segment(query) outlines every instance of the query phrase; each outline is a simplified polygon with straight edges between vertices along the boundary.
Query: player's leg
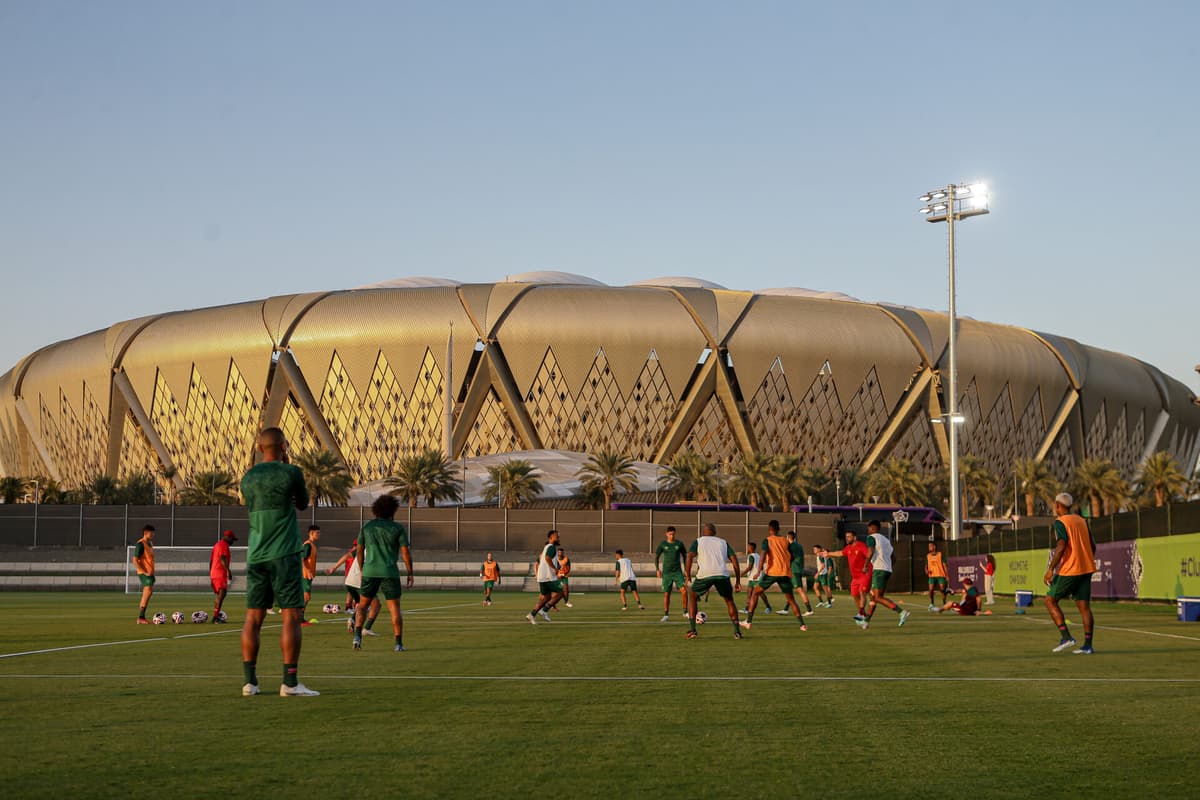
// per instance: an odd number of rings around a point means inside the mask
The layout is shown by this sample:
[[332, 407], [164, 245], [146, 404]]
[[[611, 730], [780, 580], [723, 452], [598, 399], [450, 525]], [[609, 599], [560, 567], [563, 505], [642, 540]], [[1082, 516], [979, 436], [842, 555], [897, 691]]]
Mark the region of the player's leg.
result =
[[[934, 597], [937, 586], [936, 582], [931, 579], [928, 583], [928, 589], [929, 605], [931, 609], [937, 607], [935, 603]], [[944, 604], [944, 597], [943, 602]]]
[[1080, 614], [1084, 633], [1084, 643], [1081, 651], [1091, 652], [1094, 628], [1094, 619], [1090, 604], [1090, 599], [1082, 599], [1076, 598], [1076, 604]]
[[[797, 590], [808, 614], [814, 613], [808, 593], [804, 584], [805, 576], [801, 574], [798, 581], [795, 582], [795, 587]], [[794, 596], [792, 600], [792, 605], [795, 606]]]
[[[139, 621], [145, 621], [148, 604], [153, 593], [153, 576], [149, 576], [148, 580], [142, 579], [143, 585], [139, 602]], [[143, 577], [139, 576], [140, 580]]]
[[399, 593], [399, 588], [397, 585], [396, 590], [397, 597], [388, 597], [386, 600], [388, 609], [391, 619], [395, 645], [394, 645], [396, 652], [404, 652], [402, 638], [403, 624]]
[[1075, 642], [1071, 636], [1062, 610], [1059, 604], [1059, 599], [1067, 594], [1066, 589], [1060, 585], [1063, 581], [1062, 576], [1055, 576], [1047, 591], [1045, 602], [1052, 621], [1058, 629], [1061, 638], [1059, 644], [1053, 651], [1059, 652]]
[[688, 600], [689, 594], [687, 586], [686, 579], [680, 584], [681, 601], [685, 611], [685, 616], [689, 615], [689, 602]]
[[633, 588], [633, 594], [637, 605], [640, 610], [644, 610], [644, 606], [640, 598], [640, 594], [635, 584]]

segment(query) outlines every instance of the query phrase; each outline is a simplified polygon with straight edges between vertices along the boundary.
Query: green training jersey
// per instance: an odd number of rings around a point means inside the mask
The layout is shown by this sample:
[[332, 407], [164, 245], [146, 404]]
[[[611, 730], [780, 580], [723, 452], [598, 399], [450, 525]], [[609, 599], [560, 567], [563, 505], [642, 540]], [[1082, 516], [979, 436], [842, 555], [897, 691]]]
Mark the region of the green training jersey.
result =
[[794, 574], [798, 574], [804, 572], [804, 560], [805, 556], [803, 546], [796, 542], [790, 542], [788, 547], [791, 557], [791, 570]]
[[669, 542], [664, 540], [657, 547], [655, 553], [656, 564], [661, 564], [660, 569], [663, 574], [683, 574], [687, 550], [686, 546], [680, 541]]
[[388, 578], [397, 579], [401, 577], [397, 561], [401, 548], [409, 546], [408, 535], [403, 525], [387, 519], [374, 519], [364, 524], [359, 536], [359, 542], [363, 547], [362, 578]]
[[240, 485], [243, 501], [248, 511], [249, 537], [246, 563], [260, 563], [300, 553], [303, 544], [297, 519], [297, 509], [307, 508], [309, 499], [302, 471], [296, 466], [281, 462], [263, 462], [254, 466], [245, 474]]

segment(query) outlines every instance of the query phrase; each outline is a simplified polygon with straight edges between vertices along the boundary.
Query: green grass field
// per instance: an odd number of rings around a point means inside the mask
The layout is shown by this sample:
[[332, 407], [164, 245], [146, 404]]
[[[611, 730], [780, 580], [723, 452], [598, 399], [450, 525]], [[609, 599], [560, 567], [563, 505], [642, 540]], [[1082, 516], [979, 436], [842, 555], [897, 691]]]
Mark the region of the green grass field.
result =
[[[480, 608], [477, 594], [414, 592], [405, 595], [405, 654], [392, 653], [386, 611], [361, 652], [353, 652], [342, 618], [325, 616], [305, 631], [300, 677], [320, 698], [279, 698], [278, 626], [268, 617], [259, 669], [263, 695], [243, 699], [238, 636], [242, 598], [230, 598], [231, 625], [135, 626], [135, 598], [111, 594], [2, 594], [0, 602], [0, 696], [3, 702], [1, 772], [9, 797], [164, 796], [174, 798], [250, 795], [420, 797], [701, 797], [766, 792], [771, 796], [863, 797], [1182, 797], [1190, 793], [1200, 698], [1200, 626], [1176, 622], [1173, 607], [1099, 604], [1095, 657], [1050, 653], [1058, 638], [1040, 607], [1017, 617], [1009, 599], [998, 600], [994, 617], [966, 619], [928, 613], [923, 597], [904, 598], [916, 612], [904, 629], [881, 607], [869, 632], [851, 624], [852, 605], [843, 594], [834, 610], [818, 610], [805, 634], [792, 620], [760, 613], [744, 640], [735, 641], [718, 599], [702, 606], [712, 618], [690, 642], [681, 616], [661, 624], [661, 594], [645, 594], [648, 610], [621, 613], [615, 594], [579, 595], [547, 625], [524, 622], [533, 596], [501, 593], [492, 608]], [[207, 595], [158, 595], [151, 611], [212, 609]], [[344, 598], [314, 596], [312, 609]]]

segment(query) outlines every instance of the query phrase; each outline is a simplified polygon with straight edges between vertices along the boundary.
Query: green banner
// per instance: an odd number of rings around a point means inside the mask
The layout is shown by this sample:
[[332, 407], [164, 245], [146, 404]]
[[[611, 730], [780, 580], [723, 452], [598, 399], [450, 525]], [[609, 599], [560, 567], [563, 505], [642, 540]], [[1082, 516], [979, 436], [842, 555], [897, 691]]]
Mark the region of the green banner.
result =
[[1037, 595], [1044, 594], [1045, 586], [1042, 580], [1049, 560], [1050, 551], [1044, 548], [1033, 550], [1013, 551], [993, 553], [996, 562], [995, 591], [1001, 594], [1014, 594], [1017, 590], [1032, 591]]
[[1138, 580], [1138, 594], [1139, 598], [1174, 599], [1180, 596], [1200, 596], [1200, 533], [1175, 536], [1137, 539], [1137, 549], [1141, 564], [1140, 580]]

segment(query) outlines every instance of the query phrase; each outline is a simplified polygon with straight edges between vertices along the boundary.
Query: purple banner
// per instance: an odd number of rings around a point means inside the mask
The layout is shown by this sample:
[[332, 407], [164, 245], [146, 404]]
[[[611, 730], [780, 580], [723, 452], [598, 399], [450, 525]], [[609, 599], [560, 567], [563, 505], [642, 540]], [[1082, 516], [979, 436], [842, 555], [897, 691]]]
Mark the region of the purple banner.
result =
[[954, 591], [958, 591], [963, 587], [962, 578], [970, 578], [978, 590], [982, 592], [984, 588], [983, 581], [984, 574], [983, 565], [986, 559], [982, 554], [972, 556], [952, 556], [947, 558], [949, 578], [948, 582], [950, 587]]
[[[1136, 599], [1142, 566], [1135, 540], [1121, 542], [1101, 543], [1097, 545], [1096, 570], [1092, 579], [1092, 597], [1096, 599]], [[1016, 587], [1030, 588], [1039, 596], [1043, 595], [1045, 587], [1042, 581], [1049, 550], [1038, 550], [1033, 558], [1028, 552], [994, 554], [997, 560], [1008, 557], [1019, 557], [1028, 562]], [[983, 590], [983, 571], [984, 555], [971, 556], [952, 556], [947, 559], [949, 568], [949, 584], [952, 590], [957, 591], [962, 588], [962, 578], [970, 577], [977, 588]]]

